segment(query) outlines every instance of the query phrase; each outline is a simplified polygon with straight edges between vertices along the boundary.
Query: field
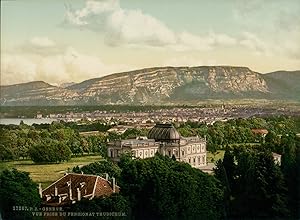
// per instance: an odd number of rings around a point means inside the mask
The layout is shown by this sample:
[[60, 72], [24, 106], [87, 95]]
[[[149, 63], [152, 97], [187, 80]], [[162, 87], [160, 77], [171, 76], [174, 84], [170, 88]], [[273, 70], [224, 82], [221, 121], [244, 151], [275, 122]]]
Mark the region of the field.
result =
[[64, 175], [64, 173], [68, 171], [69, 170], [71, 171], [73, 167], [77, 166], [86, 165], [90, 163], [98, 161], [102, 159], [101, 156], [97, 155], [98, 156], [91, 156], [75, 157], [70, 160], [70, 161], [58, 164], [35, 164], [30, 160], [25, 160], [5, 162], [0, 162], [0, 171], [6, 168], [15, 168], [21, 171], [25, 171], [30, 173], [30, 176], [34, 182], [39, 183], [41, 183], [43, 188], [47, 187], [49, 185], [56, 180]]

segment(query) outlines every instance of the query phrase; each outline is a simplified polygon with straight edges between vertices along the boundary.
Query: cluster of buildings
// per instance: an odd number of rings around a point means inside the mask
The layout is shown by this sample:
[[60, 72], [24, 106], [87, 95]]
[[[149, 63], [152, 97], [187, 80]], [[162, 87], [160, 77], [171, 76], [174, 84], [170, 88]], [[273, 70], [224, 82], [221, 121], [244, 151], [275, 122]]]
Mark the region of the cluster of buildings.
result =
[[[193, 137], [182, 137], [172, 124], [168, 123], [163, 124], [159, 123], [150, 129], [147, 137], [139, 137], [132, 139], [110, 141], [108, 144], [108, 149], [107, 153], [109, 158], [113, 161], [118, 162], [122, 154], [130, 154], [135, 159], [144, 159], [152, 157], [156, 154], [160, 154], [174, 159], [178, 161], [190, 164], [193, 167], [208, 173], [213, 173], [214, 164], [207, 163], [207, 159], [206, 140], [197, 136]], [[116, 183], [115, 177], [110, 178], [106, 173], [104, 177], [93, 175], [68, 173], [43, 190], [39, 184], [39, 193], [45, 206], [66, 206], [78, 202], [84, 198], [90, 200], [94, 198], [105, 196], [109, 196], [120, 191], [120, 187]], [[252, 132], [264, 136], [269, 132], [263, 129], [253, 129]], [[281, 165], [281, 155], [274, 153], [272, 153], [275, 163]]]
[[115, 124], [118, 122], [123, 122], [127, 124], [141, 124], [161, 122], [183, 123], [188, 121], [212, 124], [216, 121], [227, 120], [234, 118], [245, 118], [257, 115], [258, 116], [288, 114], [286, 115], [293, 114], [286, 109], [282, 108], [277, 109], [245, 106], [225, 106], [223, 105], [218, 107], [207, 107], [201, 108], [197, 107], [183, 108], [185, 107], [163, 108], [157, 110], [120, 112], [112, 111], [101, 111], [99, 110], [91, 112], [70, 112], [58, 114], [51, 114], [47, 115], [37, 114], [35, 118], [48, 118], [73, 122], [85, 120], [86, 121], [94, 121], [99, 120], [109, 124]]
[[[147, 137], [139, 137], [135, 139], [120, 140], [109, 142], [108, 155], [113, 161], [120, 161], [120, 156], [124, 153], [131, 153], [133, 158], [139, 158], [143, 159], [152, 157], [157, 153], [175, 158], [176, 160], [188, 163], [193, 167], [198, 168], [205, 167], [207, 163], [206, 156], [206, 142], [204, 138], [194, 137], [183, 138], [173, 126], [172, 124], [156, 124], [149, 132]], [[115, 178], [110, 178], [107, 174], [103, 177], [94, 175], [68, 173], [44, 189], [39, 184], [39, 194], [43, 201], [43, 205], [48, 206], [59, 207], [68, 206], [84, 199], [92, 199], [104, 196], [109, 196], [120, 191], [120, 187], [116, 183]]]
[[[174, 158], [178, 161], [184, 162], [190, 164], [192, 167], [200, 169], [206, 167], [207, 163], [206, 146], [206, 140], [197, 136], [195, 137], [182, 137], [174, 127], [172, 124], [156, 124], [149, 132], [147, 137], [138, 137], [135, 139], [119, 140], [108, 142], [108, 156], [111, 160], [116, 162], [120, 160], [121, 155], [125, 153], [131, 153], [133, 158], [139, 158], [143, 159], [152, 157], [157, 153]], [[114, 193], [118, 193], [120, 190], [116, 183], [115, 178], [110, 178], [107, 174], [103, 177], [94, 175], [68, 173], [43, 190], [39, 184], [39, 193], [43, 201], [43, 204], [47, 206], [67, 206], [83, 199], [91, 199], [103, 196], [109, 196]]]
[[113, 124], [121, 121], [127, 124], [140, 124], [160, 122], [176, 122], [181, 123], [189, 121], [206, 122], [210, 123], [215, 120], [222, 120], [226, 118], [230, 117], [230, 110], [223, 108], [178, 108], [152, 110], [140, 112], [124, 112], [106, 111], [82, 112], [69, 112], [62, 114], [51, 114], [44, 116], [41, 114], [37, 114], [36, 118], [40, 119], [45, 117], [46, 118], [61, 120], [69, 122], [75, 122], [83, 120], [90, 121], [94, 121], [99, 120], [104, 122]]

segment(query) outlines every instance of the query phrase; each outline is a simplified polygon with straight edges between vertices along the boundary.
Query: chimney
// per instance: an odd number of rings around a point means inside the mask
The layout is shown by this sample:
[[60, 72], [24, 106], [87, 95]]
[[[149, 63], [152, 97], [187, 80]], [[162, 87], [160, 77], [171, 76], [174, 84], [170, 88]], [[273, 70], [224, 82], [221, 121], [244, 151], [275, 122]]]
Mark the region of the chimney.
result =
[[58, 190], [56, 186], [55, 185], [55, 190], [54, 195], [57, 196], [58, 194]]
[[72, 190], [71, 185], [70, 183], [69, 190], [69, 197], [71, 201], [72, 199]]
[[116, 183], [115, 185], [115, 179], [116, 178], [112, 177], [112, 185], [113, 193], [115, 193], [115, 191], [116, 185], [115, 187]]
[[41, 199], [42, 197], [42, 187], [40, 182], [39, 184], [39, 193]]
[[108, 181], [109, 176], [108, 173], [105, 173], [105, 179]]
[[81, 193], [79, 188], [77, 188], [77, 200], [80, 201], [81, 199]]
[[51, 195], [46, 195], [46, 201], [49, 201], [51, 199]]

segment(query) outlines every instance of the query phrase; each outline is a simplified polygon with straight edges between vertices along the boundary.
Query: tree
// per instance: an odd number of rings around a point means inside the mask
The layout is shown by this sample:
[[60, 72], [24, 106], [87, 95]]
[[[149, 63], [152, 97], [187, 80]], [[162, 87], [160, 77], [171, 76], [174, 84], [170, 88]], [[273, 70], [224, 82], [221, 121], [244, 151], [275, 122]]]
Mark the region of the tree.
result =
[[[91, 200], [87, 199], [84, 199], [79, 202], [76, 203], [71, 206], [70, 211], [75, 212], [108, 212], [112, 213], [113, 212], [117, 212], [121, 214], [121, 216], [116, 216], [118, 217], [112, 216], [90, 217], [85, 218], [88, 219], [100, 219], [98, 218], [105, 219], [123, 219], [127, 216], [129, 220], [129, 218], [128, 213], [129, 215], [129, 204], [126, 198], [120, 194], [112, 194], [111, 196], [107, 197], [103, 197], [95, 198]], [[86, 219], [81, 217], [76, 218], [76, 217], [73, 219]]]
[[218, 181], [212, 176], [205, 174], [201, 171], [193, 168], [188, 164], [176, 161], [160, 155], [154, 157], [142, 160], [138, 159], [127, 161], [122, 168], [120, 183], [121, 190], [121, 194], [128, 198], [131, 205], [132, 214], [135, 219], [218, 219], [222, 217], [224, 212], [223, 205], [223, 191]]
[[31, 212], [27, 212], [13, 211], [13, 206], [24, 206], [36, 208], [40, 208], [40, 203], [41, 201], [38, 192], [37, 186], [30, 178], [28, 173], [18, 171], [15, 169], [12, 170], [5, 170], [0, 173], [0, 196], [1, 200], [0, 205], [1, 214], [4, 219], [32, 219]]
[[102, 175], [106, 173], [111, 177], [115, 177], [117, 181], [119, 180], [121, 172], [121, 170], [117, 165], [110, 161], [103, 160], [101, 161], [92, 163], [84, 166], [80, 168], [77, 166], [73, 168], [73, 172], [77, 173], [81, 173], [82, 172], [85, 174]]
[[13, 151], [10, 146], [4, 145], [5, 144], [0, 144], [0, 158], [2, 161], [7, 160], [13, 160], [15, 157], [15, 155]]
[[81, 154], [81, 155], [83, 154], [83, 150], [81, 146], [80, 140], [74, 138], [70, 138], [68, 142], [67, 143], [67, 144], [74, 155], [77, 155]]
[[286, 189], [283, 177], [279, 167], [275, 164], [272, 156], [270, 152], [258, 152], [253, 150], [251, 151], [241, 151], [237, 157], [237, 172], [235, 178], [235, 190], [232, 194], [234, 198], [232, 202], [232, 214], [234, 217], [269, 218], [278, 218], [287, 217], [288, 215], [286, 196]]
[[300, 138], [294, 138], [293, 140], [289, 140], [291, 139], [287, 137], [282, 139], [282, 141], [284, 152], [282, 156], [281, 165], [282, 163], [281, 167], [288, 189], [288, 202], [290, 210], [291, 213], [293, 217], [298, 218], [300, 217], [300, 191], [299, 187], [300, 181], [299, 174], [300, 176]]
[[69, 147], [63, 142], [54, 141], [49, 139], [39, 144], [37, 144], [33, 146], [29, 149], [29, 153], [30, 157], [34, 162], [38, 163], [42, 163], [44, 162], [49, 163], [54, 162], [56, 163], [64, 161], [68, 161], [71, 157], [71, 151]]
[[131, 129], [127, 129], [121, 136], [122, 139], [126, 139], [135, 138], [139, 136], [146, 136], [147, 134], [147, 130], [143, 129], [129, 128]]
[[224, 214], [225, 219], [226, 218], [229, 212], [230, 206], [231, 190], [229, 184], [228, 179], [224, 165], [222, 160], [218, 160], [216, 164], [216, 168], [214, 168], [214, 171], [216, 178], [220, 180], [222, 185], [223, 185], [224, 197], [224, 202], [223, 200], [225, 212]]
[[225, 171], [228, 183], [229, 191], [230, 192], [233, 187], [234, 189], [234, 180], [236, 173], [236, 167], [234, 159], [234, 155], [233, 154], [230, 150], [226, 150], [224, 156], [223, 160], [223, 164]]

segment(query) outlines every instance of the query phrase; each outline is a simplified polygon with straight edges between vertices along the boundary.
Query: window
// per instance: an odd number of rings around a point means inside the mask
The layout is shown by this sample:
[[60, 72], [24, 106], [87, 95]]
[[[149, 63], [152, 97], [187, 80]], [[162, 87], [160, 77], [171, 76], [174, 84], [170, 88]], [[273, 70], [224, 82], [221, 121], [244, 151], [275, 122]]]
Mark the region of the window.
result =
[[132, 155], [135, 156], [136, 156], [136, 151], [134, 150], [132, 150]]
[[201, 164], [201, 160], [199, 155], [198, 158], [198, 164]]
[[168, 153], [170, 157], [171, 155], [171, 150], [168, 150]]
[[194, 156], [193, 161], [194, 165], [196, 161]]
[[184, 156], [184, 150], [182, 150], [182, 156]]
[[189, 158], [189, 163], [191, 163], [191, 158]]
[[113, 158], [113, 150], [110, 150], [111, 157]]

